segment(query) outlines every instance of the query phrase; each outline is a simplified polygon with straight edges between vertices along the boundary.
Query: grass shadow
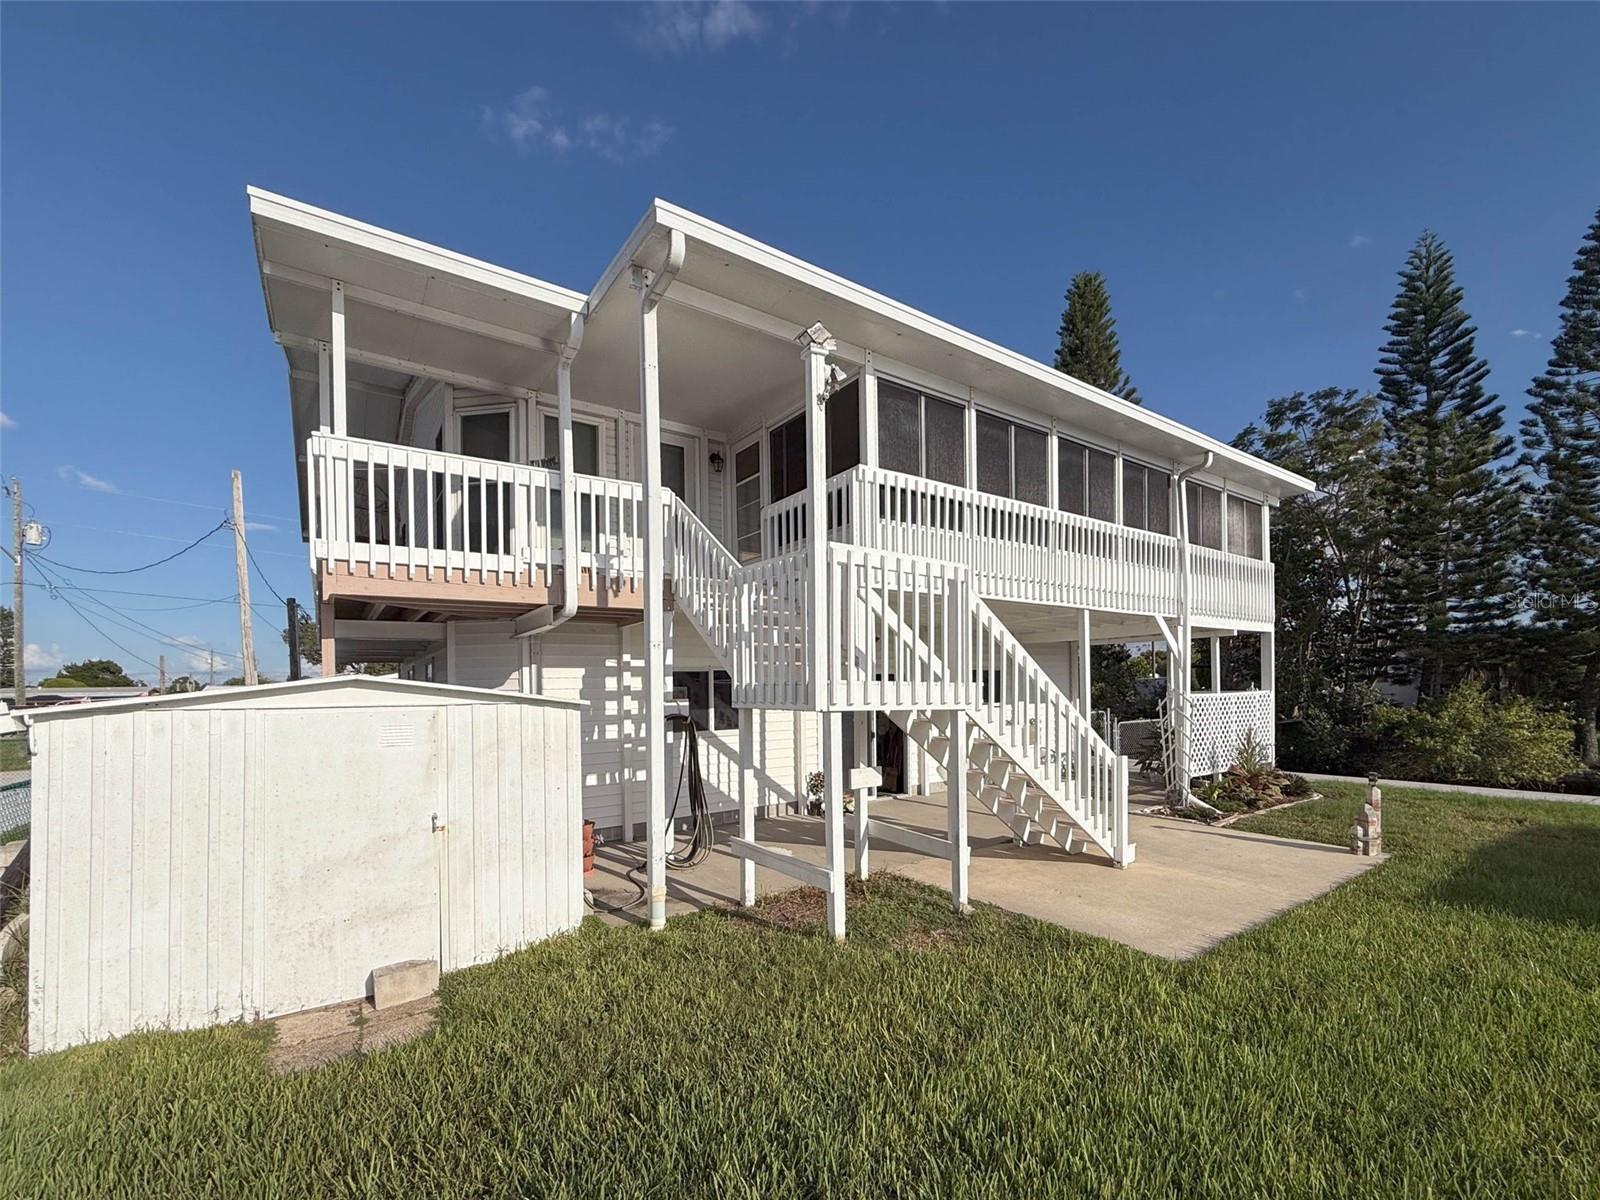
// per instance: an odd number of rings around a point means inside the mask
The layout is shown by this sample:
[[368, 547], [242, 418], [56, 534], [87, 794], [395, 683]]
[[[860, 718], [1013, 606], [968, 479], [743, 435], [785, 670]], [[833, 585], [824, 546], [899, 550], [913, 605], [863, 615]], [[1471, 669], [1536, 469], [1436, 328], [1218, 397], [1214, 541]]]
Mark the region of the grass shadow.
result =
[[1600, 928], [1600, 828], [1572, 825], [1535, 824], [1480, 846], [1433, 891], [1433, 899], [1458, 907], [1486, 911], [1557, 924], [1573, 923], [1590, 928]]

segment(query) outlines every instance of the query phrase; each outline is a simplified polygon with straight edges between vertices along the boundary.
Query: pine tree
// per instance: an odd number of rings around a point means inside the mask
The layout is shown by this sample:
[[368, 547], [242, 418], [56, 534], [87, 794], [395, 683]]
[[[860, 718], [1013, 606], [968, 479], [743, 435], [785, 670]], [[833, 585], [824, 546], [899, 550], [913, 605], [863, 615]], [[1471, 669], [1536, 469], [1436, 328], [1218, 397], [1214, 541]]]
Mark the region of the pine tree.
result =
[[1065, 295], [1065, 305], [1059, 329], [1059, 344], [1054, 364], [1056, 368], [1082, 381], [1136, 404], [1142, 403], [1128, 375], [1121, 367], [1119, 345], [1104, 277], [1099, 272], [1081, 272], [1074, 276]]
[[1356, 703], [1373, 681], [1381, 660], [1374, 642], [1374, 593], [1387, 556], [1387, 517], [1381, 497], [1384, 462], [1384, 427], [1376, 395], [1329, 387], [1309, 394], [1299, 393], [1270, 401], [1261, 422], [1246, 427], [1234, 440], [1233, 445], [1317, 481], [1317, 491], [1284, 501], [1272, 518], [1278, 627], [1276, 685], [1280, 713], [1303, 717], [1313, 708]]
[[1425, 232], [1408, 256], [1386, 329], [1389, 336], [1377, 367], [1389, 453], [1382, 488], [1390, 534], [1391, 566], [1379, 586], [1381, 622], [1389, 643], [1392, 679], [1418, 681], [1423, 695], [1436, 696], [1470, 670], [1504, 663], [1509, 657], [1504, 636], [1512, 616], [1510, 554], [1517, 525], [1517, 495], [1501, 462], [1513, 443], [1503, 432], [1503, 407], [1484, 388], [1489, 365], [1476, 354], [1475, 335], [1455, 279], [1452, 257], [1436, 234]]
[[1547, 369], [1530, 386], [1529, 416], [1522, 423], [1523, 464], [1528, 473], [1524, 575], [1531, 611], [1530, 629], [1536, 645], [1540, 680], [1573, 701], [1581, 732], [1579, 751], [1586, 765], [1600, 765], [1600, 544], [1600, 214], [1598, 210], [1575, 259]]

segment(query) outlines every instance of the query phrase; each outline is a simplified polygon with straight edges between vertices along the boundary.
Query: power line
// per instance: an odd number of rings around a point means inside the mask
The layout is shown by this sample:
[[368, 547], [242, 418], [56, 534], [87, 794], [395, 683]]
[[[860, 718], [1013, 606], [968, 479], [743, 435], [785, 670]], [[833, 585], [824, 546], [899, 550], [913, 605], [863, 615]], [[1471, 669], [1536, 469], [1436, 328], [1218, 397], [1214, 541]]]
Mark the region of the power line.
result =
[[100, 636], [128, 656], [156, 670], [160, 670], [159, 665], [133, 651], [113, 638], [102, 629], [80, 609], [67, 596], [58, 594], [55, 598], [62, 600], [72, 611]]
[[284, 599], [276, 590], [255, 558], [247, 540], [244, 545], [251, 564], [255, 569], [259, 577], [281, 604], [287, 603]]
[[[156, 641], [164, 646], [192, 654], [201, 652], [214, 653], [225, 658], [240, 659], [239, 655], [215, 649], [209, 646], [181, 640], [154, 627], [92, 596], [85, 596], [86, 600], [104, 610], [106, 617], [119, 627]], [[40, 568], [42, 574], [57, 586], [50, 591], [52, 596], [63, 601], [83, 615], [63, 592], [67, 590], [82, 590], [69, 581], [58, 579], [51, 573]]]
[[113, 570], [98, 569], [64, 564], [41, 554], [34, 556], [61, 569], [100, 575], [125, 575], [148, 570], [177, 558], [198, 546], [227, 525], [228, 521], [224, 519], [205, 533], [176, 552], [153, 562], [130, 568]]

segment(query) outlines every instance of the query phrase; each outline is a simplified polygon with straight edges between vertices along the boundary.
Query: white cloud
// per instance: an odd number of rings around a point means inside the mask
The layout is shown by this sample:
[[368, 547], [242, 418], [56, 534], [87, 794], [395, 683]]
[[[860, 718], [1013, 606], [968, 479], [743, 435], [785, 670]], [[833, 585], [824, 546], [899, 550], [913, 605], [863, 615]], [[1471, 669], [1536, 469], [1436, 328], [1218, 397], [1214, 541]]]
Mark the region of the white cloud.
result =
[[1295, 288], [1292, 293], [1294, 299], [1298, 302], [1303, 302], [1307, 299], [1307, 295], [1304, 289], [1300, 288]]
[[276, 531], [278, 527], [274, 524], [261, 522], [255, 522], [247, 520], [244, 523], [244, 528], [246, 532], [255, 531]]
[[117, 494], [121, 491], [115, 484], [107, 480], [93, 476], [70, 465], [63, 465], [58, 468], [57, 476], [65, 482], [88, 489], [108, 494]]
[[568, 119], [545, 87], [534, 85], [517, 94], [506, 108], [482, 107], [481, 122], [490, 137], [504, 137], [521, 153], [545, 149], [562, 155], [578, 147], [616, 164], [657, 154], [674, 133], [672, 127], [657, 117], [643, 120], [596, 111]]
[[[185, 673], [197, 675], [207, 672], [213, 666], [206, 645], [202, 639], [193, 635], [176, 635], [171, 640], [193, 648], [184, 651], [179, 657], [180, 663], [169, 663], [169, 673]], [[215, 667], [225, 678], [235, 673], [238, 660], [218, 654], [215, 660]]]
[[644, 4], [637, 9], [637, 19], [629, 30], [633, 40], [644, 49], [657, 53], [678, 55], [705, 52], [717, 52], [740, 40], [758, 41], [768, 31], [768, 21], [746, 0], [709, 0], [705, 2], [678, 0], [674, 2]]
[[0, 429], [8, 430], [16, 428], [16, 421], [2, 410], [0, 410]]
[[1372, 241], [1370, 237], [1361, 233], [1357, 232], [1351, 234], [1348, 245], [1352, 249], [1360, 249], [1370, 245]]
[[1537, 338], [1541, 336], [1538, 332], [1529, 330], [1524, 328], [1517, 328], [1510, 331], [1510, 336], [1520, 339], [1530, 337]]
[[59, 669], [65, 659], [58, 643], [52, 643], [47, 647], [31, 642], [24, 646], [24, 667], [26, 671], [41, 671], [52, 672]]

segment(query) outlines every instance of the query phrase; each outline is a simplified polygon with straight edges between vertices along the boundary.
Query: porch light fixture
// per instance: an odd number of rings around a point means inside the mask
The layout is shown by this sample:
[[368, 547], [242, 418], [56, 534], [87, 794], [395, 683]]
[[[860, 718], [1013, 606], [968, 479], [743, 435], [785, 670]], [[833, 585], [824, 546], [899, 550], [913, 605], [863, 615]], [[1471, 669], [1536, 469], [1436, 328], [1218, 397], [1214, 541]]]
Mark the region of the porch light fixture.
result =
[[709, 464], [714, 474], [722, 474], [725, 464], [725, 459], [720, 451], [712, 451], [709, 457]]

